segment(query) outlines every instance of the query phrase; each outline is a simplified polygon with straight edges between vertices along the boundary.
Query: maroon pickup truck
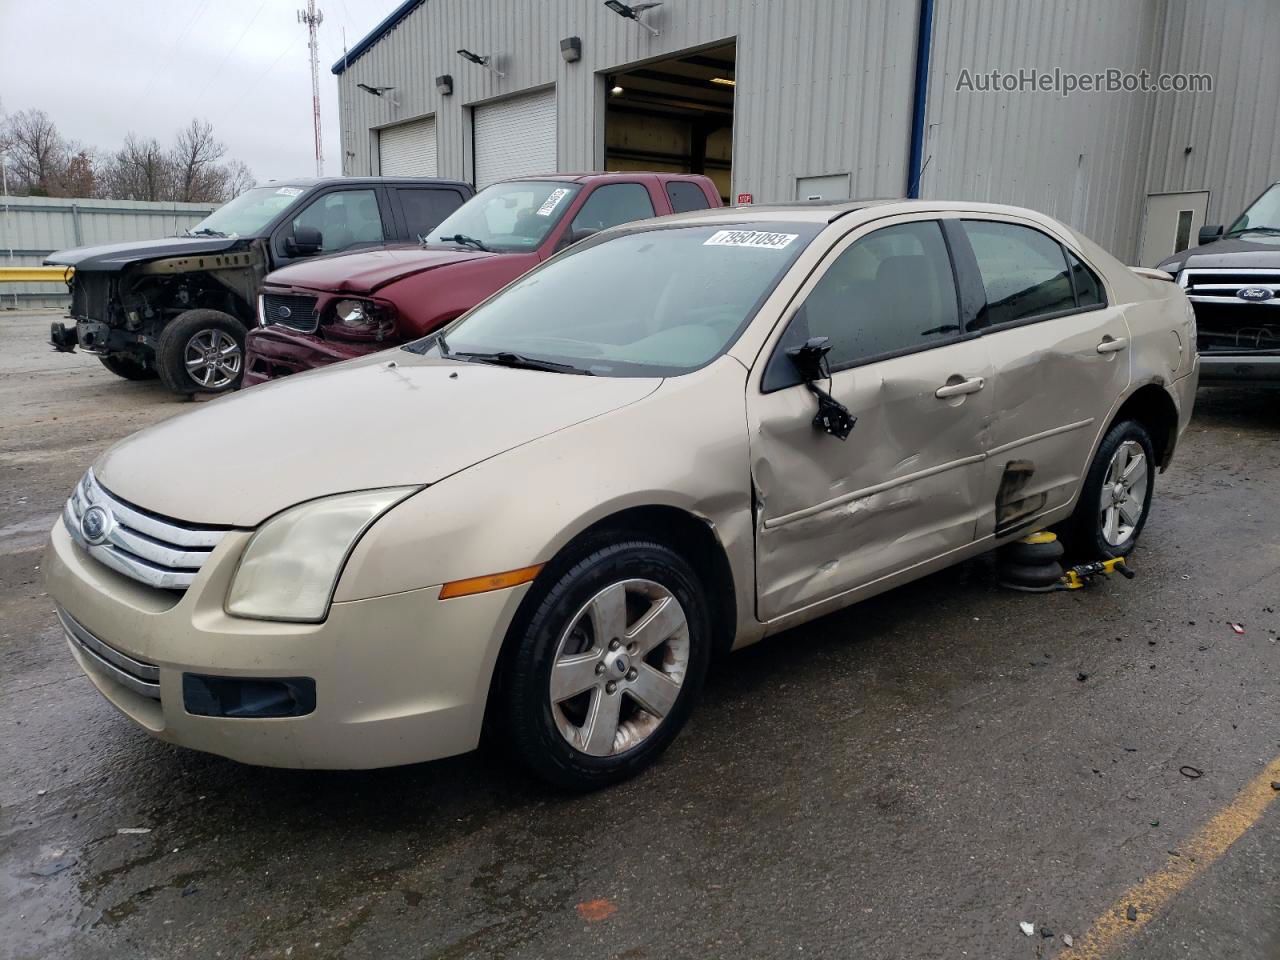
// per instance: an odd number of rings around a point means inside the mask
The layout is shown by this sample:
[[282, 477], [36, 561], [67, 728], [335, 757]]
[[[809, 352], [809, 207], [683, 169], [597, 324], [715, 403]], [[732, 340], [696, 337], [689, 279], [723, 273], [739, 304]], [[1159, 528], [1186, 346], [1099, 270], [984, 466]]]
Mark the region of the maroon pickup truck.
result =
[[592, 173], [551, 175], [504, 181], [487, 187], [449, 216], [416, 246], [397, 246], [304, 262], [271, 273], [264, 280], [259, 300], [259, 324], [247, 337], [245, 387], [417, 339], [452, 320], [568, 245], [600, 230], [625, 222], [722, 205], [713, 181], [702, 175], [643, 173]]

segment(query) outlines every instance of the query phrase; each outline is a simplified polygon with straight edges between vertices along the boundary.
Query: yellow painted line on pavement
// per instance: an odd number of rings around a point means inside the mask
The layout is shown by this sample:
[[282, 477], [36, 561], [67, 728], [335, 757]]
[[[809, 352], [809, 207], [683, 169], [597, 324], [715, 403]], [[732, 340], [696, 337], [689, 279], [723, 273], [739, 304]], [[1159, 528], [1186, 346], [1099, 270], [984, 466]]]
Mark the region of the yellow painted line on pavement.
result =
[[[1163, 869], [1131, 886], [1109, 909], [1096, 919], [1086, 934], [1072, 947], [1057, 955], [1056, 960], [1101, 960], [1131, 939], [1198, 875], [1208, 868], [1257, 822], [1280, 793], [1271, 787], [1272, 781], [1280, 781], [1280, 756], [1255, 778], [1246, 785], [1231, 803], [1220, 811], [1178, 848], [1179, 856], [1170, 855]], [[1137, 908], [1136, 920], [1128, 920], [1129, 907]]]

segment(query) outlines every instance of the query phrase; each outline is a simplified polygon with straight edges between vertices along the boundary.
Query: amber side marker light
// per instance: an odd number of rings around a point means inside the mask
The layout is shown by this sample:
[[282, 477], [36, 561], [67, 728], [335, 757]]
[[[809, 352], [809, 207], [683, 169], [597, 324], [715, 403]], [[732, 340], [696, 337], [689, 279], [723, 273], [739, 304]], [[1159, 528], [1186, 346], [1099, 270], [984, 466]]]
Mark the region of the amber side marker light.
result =
[[532, 581], [542, 569], [543, 563], [507, 572], [470, 578], [446, 583], [441, 589], [438, 599], [443, 600], [508, 588]]

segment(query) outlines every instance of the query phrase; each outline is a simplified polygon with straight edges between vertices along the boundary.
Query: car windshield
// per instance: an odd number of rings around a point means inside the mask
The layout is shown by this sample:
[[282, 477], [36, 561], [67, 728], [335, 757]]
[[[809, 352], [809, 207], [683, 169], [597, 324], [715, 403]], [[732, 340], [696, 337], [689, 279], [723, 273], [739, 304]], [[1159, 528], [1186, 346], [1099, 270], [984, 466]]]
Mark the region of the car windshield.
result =
[[532, 180], [500, 182], [487, 187], [465, 203], [435, 228], [424, 240], [433, 244], [448, 243], [501, 252], [529, 251], [537, 248], [562, 217], [580, 188], [577, 184], [565, 181]]
[[558, 365], [566, 371], [608, 376], [675, 376], [705, 365], [729, 347], [797, 256], [821, 229], [819, 223], [756, 223], [652, 227], [586, 244], [537, 268], [443, 331], [444, 345], [434, 336], [410, 346], [420, 352], [517, 366]]
[[1253, 203], [1237, 220], [1231, 227], [1227, 234], [1236, 235], [1253, 231], [1269, 233], [1280, 233], [1280, 184], [1275, 184]]
[[280, 213], [295, 202], [304, 192], [304, 188], [291, 186], [270, 186], [251, 189], [225, 204], [188, 231], [192, 235], [226, 236], [231, 237], [256, 235]]

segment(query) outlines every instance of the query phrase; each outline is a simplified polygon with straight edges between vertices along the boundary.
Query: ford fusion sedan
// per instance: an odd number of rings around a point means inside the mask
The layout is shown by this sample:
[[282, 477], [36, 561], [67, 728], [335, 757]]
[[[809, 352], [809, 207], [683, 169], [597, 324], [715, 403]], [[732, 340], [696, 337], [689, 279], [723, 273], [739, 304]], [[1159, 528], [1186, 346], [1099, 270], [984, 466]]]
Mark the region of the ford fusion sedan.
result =
[[1077, 232], [1035, 212], [1004, 206], [893, 201], [707, 211], [619, 227], [591, 238], [529, 273], [439, 332], [401, 348], [264, 386], [149, 428], [109, 449], [83, 477], [53, 530], [44, 569], [73, 656], [113, 705], [157, 738], [253, 763], [291, 767], [374, 767], [428, 760], [475, 748], [485, 725], [539, 776], [579, 789], [609, 784], [652, 763], [689, 718], [711, 658], [1054, 524], [1081, 554], [1119, 556], [1133, 549], [1150, 511], [1156, 471], [1167, 467], [1190, 415], [1197, 374], [1192, 313], [1178, 285], [1129, 270]]

